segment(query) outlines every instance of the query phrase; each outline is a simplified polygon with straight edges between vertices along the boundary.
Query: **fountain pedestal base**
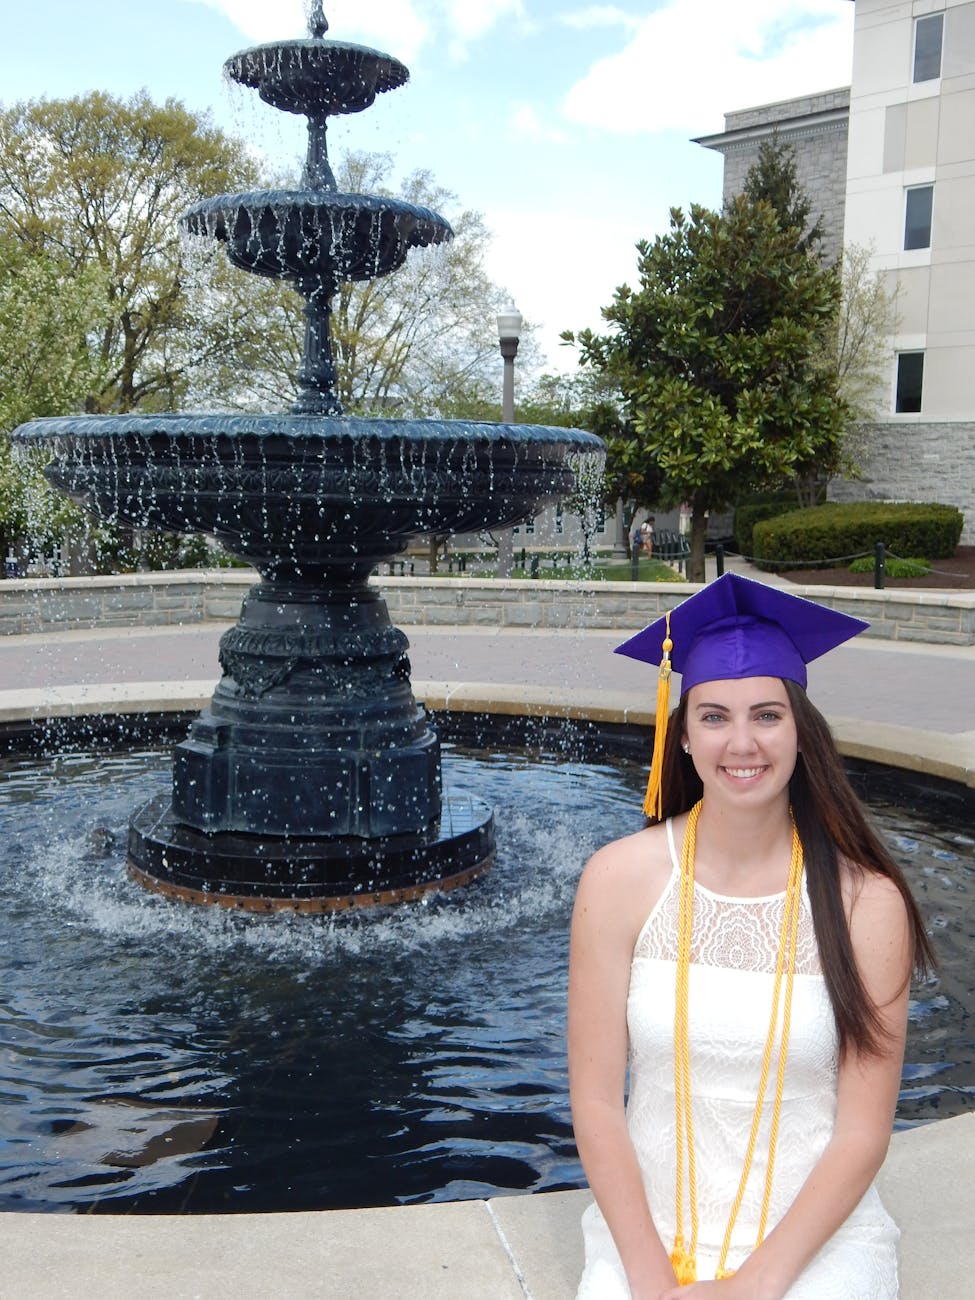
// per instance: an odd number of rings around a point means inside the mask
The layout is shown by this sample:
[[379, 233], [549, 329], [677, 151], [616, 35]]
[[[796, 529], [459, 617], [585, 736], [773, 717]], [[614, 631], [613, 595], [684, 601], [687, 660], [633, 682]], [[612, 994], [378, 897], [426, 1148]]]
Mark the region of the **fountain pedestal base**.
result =
[[175, 899], [254, 911], [330, 912], [414, 900], [429, 892], [447, 890], [467, 883], [489, 867], [495, 848], [493, 813], [485, 802], [467, 795], [448, 794], [443, 799], [439, 829], [429, 834], [358, 838], [269, 837], [230, 832], [204, 833], [176, 821], [169, 799], [162, 794], [136, 811], [129, 826], [128, 855], [131, 873], [144, 885]]

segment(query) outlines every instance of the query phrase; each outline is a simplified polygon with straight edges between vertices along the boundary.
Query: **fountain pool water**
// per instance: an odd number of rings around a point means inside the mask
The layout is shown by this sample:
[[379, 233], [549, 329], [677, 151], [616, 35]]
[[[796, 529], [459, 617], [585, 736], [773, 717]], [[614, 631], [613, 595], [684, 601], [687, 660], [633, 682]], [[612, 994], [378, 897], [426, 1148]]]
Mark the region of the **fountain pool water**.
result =
[[[564, 1055], [564, 1001], [568, 922], [577, 874], [591, 849], [638, 824], [643, 765], [581, 758], [558, 748], [490, 750], [448, 745], [444, 763], [455, 790], [474, 790], [501, 811], [496, 869], [462, 893], [409, 907], [314, 919], [180, 908], [137, 887], [124, 870], [125, 808], [166, 786], [169, 748], [155, 743], [141, 749], [67, 748], [49, 757], [14, 755], [0, 761], [0, 891], [0, 1209], [171, 1212], [291, 1210], [459, 1198], [581, 1184], [569, 1120]], [[912, 808], [911, 777], [898, 776], [890, 789], [867, 782], [873, 810], [920, 897], [944, 964], [937, 981], [915, 993], [898, 1121], [906, 1125], [970, 1109], [975, 1098], [975, 997], [968, 953], [975, 934], [975, 856], [970, 802], [939, 804], [924, 790]]]

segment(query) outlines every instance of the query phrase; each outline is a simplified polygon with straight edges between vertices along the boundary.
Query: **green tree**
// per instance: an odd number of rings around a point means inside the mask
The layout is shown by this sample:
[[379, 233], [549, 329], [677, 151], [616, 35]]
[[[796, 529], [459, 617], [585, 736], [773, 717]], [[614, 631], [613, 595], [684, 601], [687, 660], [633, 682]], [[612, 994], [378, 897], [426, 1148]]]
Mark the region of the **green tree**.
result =
[[623, 397], [625, 415], [634, 432], [631, 469], [663, 475], [662, 503], [689, 502], [692, 514], [690, 579], [703, 582], [706, 513], [787, 477], [838, 463], [846, 409], [837, 393], [835, 376], [819, 364], [819, 340], [836, 311], [839, 279], [798, 248], [792, 230], [783, 230], [771, 205], [740, 196], [721, 214], [693, 205], [688, 216], [673, 208], [669, 232], [638, 246], [639, 289], [619, 288], [603, 314], [612, 331], [598, 336], [588, 329], [565, 340], [579, 342], [581, 362], [613, 377]]
[[825, 364], [834, 364], [838, 390], [850, 411], [853, 423], [848, 427], [844, 444], [845, 472], [855, 476], [858, 464], [867, 450], [863, 424], [877, 417], [880, 406], [887, 401], [887, 385], [892, 354], [891, 337], [898, 328], [897, 296], [885, 272], [872, 270], [873, 248], [852, 244], [844, 248], [841, 264], [841, 290], [834, 350], [827, 349]]
[[812, 203], [807, 193], [799, 183], [795, 150], [773, 135], [772, 140], [761, 141], [757, 160], [747, 172], [742, 193], [753, 202], [765, 201], [774, 209], [783, 231], [795, 231], [798, 249], [810, 255], [817, 255], [825, 235], [822, 215], [811, 222]]
[[[858, 462], [867, 451], [863, 423], [876, 417], [878, 404], [884, 400], [891, 353], [890, 338], [897, 326], [896, 293], [890, 289], [887, 274], [872, 270], [873, 248], [847, 244], [839, 260], [840, 290], [835, 318], [824, 330], [820, 364], [835, 373], [837, 388], [846, 405], [850, 421], [844, 437], [842, 470], [856, 476]], [[753, 200], [764, 199], [776, 209], [782, 228], [797, 231], [799, 247], [812, 254], [817, 253], [824, 235], [822, 215], [810, 225], [811, 200], [798, 181], [795, 151], [774, 138], [761, 144], [758, 159], [746, 176], [744, 193]], [[825, 484], [824, 475], [813, 473], [807, 482], [798, 482], [800, 504], [815, 504]]]
[[7, 432], [27, 418], [76, 411], [87, 393], [101, 385], [104, 369], [96, 346], [108, 312], [103, 277], [97, 264], [84, 267], [73, 277], [65, 278], [58, 260], [43, 251], [32, 251], [16, 240], [0, 233], [0, 357], [2, 361], [2, 383], [0, 387], [0, 430]]
[[[256, 171], [243, 146], [173, 99], [157, 106], [143, 93], [124, 101], [98, 92], [62, 101], [35, 100], [0, 111], [0, 237], [18, 242], [27, 255], [42, 255], [57, 266], [65, 282], [97, 269], [106, 310], [93, 346], [98, 358], [82, 405], [90, 413], [176, 407], [222, 346], [230, 325], [212, 319], [200, 329], [184, 286], [188, 275], [176, 220], [194, 199], [254, 184]], [[246, 314], [235, 312], [234, 328], [246, 323]]]
[[105, 319], [105, 294], [99, 267], [84, 267], [76, 277], [65, 279], [57, 262], [42, 252], [30, 252], [14, 239], [0, 236], [0, 499], [0, 545], [4, 550], [32, 531], [38, 548], [49, 545], [67, 529], [80, 523], [80, 512], [66, 499], [48, 491], [38, 459], [25, 452], [13, 457], [8, 432], [21, 422], [35, 416], [54, 415], [79, 409], [87, 394], [101, 382], [100, 359], [95, 345]]

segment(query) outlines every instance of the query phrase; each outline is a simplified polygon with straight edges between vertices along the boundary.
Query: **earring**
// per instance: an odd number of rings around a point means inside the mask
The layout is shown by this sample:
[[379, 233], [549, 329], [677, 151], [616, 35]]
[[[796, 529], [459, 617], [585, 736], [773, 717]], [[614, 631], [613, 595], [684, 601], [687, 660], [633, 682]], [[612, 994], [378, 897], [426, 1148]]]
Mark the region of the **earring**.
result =
[[690, 755], [690, 751], [689, 744], [685, 742], [682, 746], [683, 751], [686, 755]]

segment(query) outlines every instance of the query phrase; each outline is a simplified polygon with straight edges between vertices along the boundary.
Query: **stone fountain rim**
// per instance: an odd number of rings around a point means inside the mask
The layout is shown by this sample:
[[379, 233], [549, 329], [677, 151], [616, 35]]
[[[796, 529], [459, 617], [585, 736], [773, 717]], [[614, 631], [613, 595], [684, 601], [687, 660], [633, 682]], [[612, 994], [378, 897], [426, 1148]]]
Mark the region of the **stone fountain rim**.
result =
[[[321, 54], [331, 53], [350, 54], [375, 60], [387, 65], [387, 71], [406, 74], [402, 80], [393, 81], [387, 86], [377, 87], [377, 91], [397, 88], [406, 83], [409, 77], [409, 69], [397, 57], [360, 43], [308, 36], [261, 43], [241, 49], [224, 60], [224, 69], [230, 76], [234, 76], [230, 66], [242, 60], [265, 54], [292, 53], [306, 50]], [[257, 88], [262, 83], [258, 80], [245, 81], [233, 78], [249, 88]]]
[[194, 216], [209, 214], [221, 214], [246, 208], [288, 209], [296, 211], [339, 208], [359, 211], [380, 213], [389, 211], [428, 219], [452, 235], [452, 228], [447, 220], [429, 208], [391, 196], [358, 194], [354, 192], [306, 189], [276, 189], [228, 193], [200, 200], [186, 209], [179, 218], [181, 223]]
[[515, 443], [561, 446], [591, 452], [604, 451], [604, 443], [597, 435], [576, 428], [455, 420], [303, 415], [280, 413], [253, 415], [230, 413], [195, 414], [182, 413], [132, 414], [43, 417], [21, 425], [12, 432], [12, 439], [26, 443], [66, 437], [95, 440], [129, 436], [180, 438], [213, 436], [271, 438], [280, 436], [303, 441], [338, 442], [360, 442], [370, 439], [382, 442], [455, 443], [460, 439], [474, 447]]

